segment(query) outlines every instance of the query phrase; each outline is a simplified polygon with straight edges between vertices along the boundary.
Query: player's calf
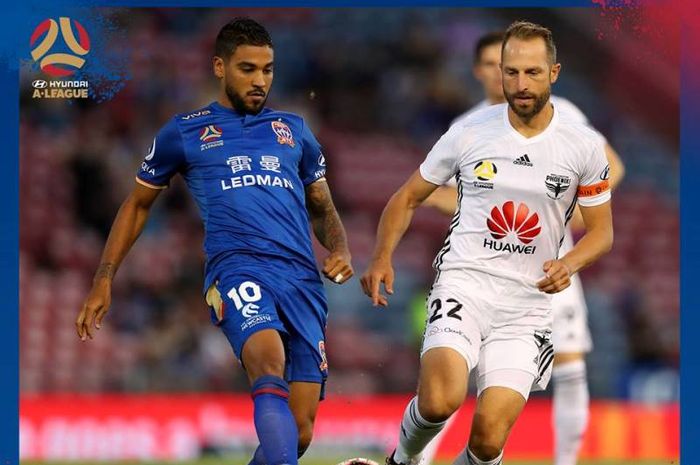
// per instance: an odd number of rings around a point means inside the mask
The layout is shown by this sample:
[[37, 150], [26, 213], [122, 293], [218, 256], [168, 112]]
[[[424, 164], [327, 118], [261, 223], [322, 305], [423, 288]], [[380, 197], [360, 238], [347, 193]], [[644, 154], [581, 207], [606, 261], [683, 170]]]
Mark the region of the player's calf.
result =
[[322, 383], [304, 382], [291, 382], [289, 405], [294, 416], [299, 434], [298, 443], [298, 458], [303, 455], [312, 441], [314, 424], [321, 396], [322, 387]]
[[388, 463], [409, 464], [417, 462], [426, 446], [444, 427], [446, 421], [461, 405], [466, 395], [468, 370], [466, 361], [459, 353], [452, 349], [444, 347], [437, 347], [429, 350], [423, 354], [421, 361], [421, 370], [418, 389], [418, 396], [412, 399], [406, 409], [402, 420], [398, 447]]
[[298, 440], [298, 457], [300, 457], [306, 452], [312, 441], [315, 416], [315, 412], [312, 414], [305, 414], [299, 415], [294, 410], [293, 413], [294, 413], [299, 435]]
[[242, 349], [242, 358], [251, 386], [251, 395], [254, 405], [254, 421], [257, 435], [260, 442], [260, 455], [257, 451], [253, 461], [263, 459], [266, 465], [297, 465], [298, 433], [296, 422], [289, 405], [290, 389], [289, 384], [283, 379], [285, 355], [281, 338], [277, 330], [267, 329], [258, 332], [249, 337]]
[[[490, 463], [498, 459], [501, 454], [512, 427], [525, 405], [527, 393], [523, 393], [510, 388], [498, 386], [490, 386], [485, 389], [479, 397], [472, 424], [472, 428], [469, 440], [468, 447], [474, 457], [485, 463]], [[480, 465], [479, 461], [474, 462]]]

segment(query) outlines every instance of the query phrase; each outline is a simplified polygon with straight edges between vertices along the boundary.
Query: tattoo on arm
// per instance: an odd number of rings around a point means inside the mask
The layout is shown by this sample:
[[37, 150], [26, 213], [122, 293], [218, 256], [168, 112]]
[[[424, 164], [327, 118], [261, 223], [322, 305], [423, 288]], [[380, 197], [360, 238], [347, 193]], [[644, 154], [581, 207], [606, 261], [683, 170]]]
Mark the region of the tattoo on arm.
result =
[[323, 181], [318, 181], [306, 187], [306, 196], [307, 208], [309, 212], [314, 232], [320, 243], [331, 252], [347, 250], [347, 240], [344, 228], [333, 203], [327, 183]]
[[116, 269], [113, 263], [101, 263], [98, 268], [95, 275], [94, 280], [106, 278], [111, 280], [114, 276]]

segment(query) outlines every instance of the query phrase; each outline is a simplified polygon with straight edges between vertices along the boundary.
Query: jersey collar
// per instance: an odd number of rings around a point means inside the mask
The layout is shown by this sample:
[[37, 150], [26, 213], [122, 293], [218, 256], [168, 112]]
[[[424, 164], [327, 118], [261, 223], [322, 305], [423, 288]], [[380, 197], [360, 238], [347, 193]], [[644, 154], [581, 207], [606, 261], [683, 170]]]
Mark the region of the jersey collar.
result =
[[559, 122], [559, 112], [556, 106], [552, 104], [551, 97], [548, 103], [553, 106], [553, 116], [547, 127], [540, 133], [535, 136], [529, 138], [524, 136], [515, 129], [511, 124], [508, 118], [509, 103], [504, 105], [503, 116], [503, 120], [504, 124], [515, 138], [522, 144], [532, 144], [538, 142], [544, 138], [555, 129]]
[[211, 107], [220, 112], [225, 113], [238, 118], [242, 120], [244, 124], [248, 123], [255, 120], [260, 117], [268, 113], [273, 110], [266, 107], [262, 109], [259, 113], [255, 115], [249, 114], [242, 114], [231, 108], [226, 107], [222, 105], [217, 101], [213, 101], [211, 104]]

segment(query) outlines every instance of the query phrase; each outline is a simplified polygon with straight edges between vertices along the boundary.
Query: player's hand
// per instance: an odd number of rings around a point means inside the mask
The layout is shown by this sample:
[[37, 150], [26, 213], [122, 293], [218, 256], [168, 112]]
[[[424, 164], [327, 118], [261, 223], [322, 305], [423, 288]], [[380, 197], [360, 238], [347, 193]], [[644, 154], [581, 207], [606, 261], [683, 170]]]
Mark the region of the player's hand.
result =
[[354, 274], [351, 262], [351, 257], [348, 251], [343, 252], [333, 252], [324, 260], [323, 273], [326, 278], [338, 284], [342, 284], [351, 278]]
[[91, 330], [93, 326], [99, 330], [101, 326], [101, 322], [108, 310], [111, 302], [111, 281], [106, 279], [94, 281], [93, 286], [84, 303], [75, 323], [78, 335], [82, 341], [93, 338]]
[[387, 294], [393, 294], [394, 272], [390, 260], [374, 259], [361, 279], [361, 285], [365, 294], [370, 297], [374, 306], [380, 305], [383, 306], [388, 306], [388, 297], [380, 293], [380, 284], [383, 283]]
[[547, 260], [543, 266], [543, 270], [545, 273], [545, 277], [537, 282], [537, 286], [540, 291], [551, 294], [557, 293], [565, 289], [570, 286], [571, 268], [562, 260]]

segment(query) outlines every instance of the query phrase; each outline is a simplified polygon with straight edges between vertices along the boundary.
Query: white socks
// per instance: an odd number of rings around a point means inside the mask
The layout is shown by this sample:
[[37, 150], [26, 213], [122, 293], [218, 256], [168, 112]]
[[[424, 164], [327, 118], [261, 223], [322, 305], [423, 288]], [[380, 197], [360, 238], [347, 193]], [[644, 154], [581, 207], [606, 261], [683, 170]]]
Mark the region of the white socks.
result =
[[467, 447], [459, 454], [455, 460], [452, 465], [501, 465], [503, 458], [503, 451], [494, 459], [488, 461], [484, 461], [476, 457]]
[[398, 463], [406, 464], [416, 463], [425, 447], [444, 427], [447, 422], [433, 423], [428, 421], [423, 418], [418, 411], [417, 403], [417, 399], [415, 396], [409, 403], [405, 410], [401, 425], [401, 430], [399, 436], [399, 443], [394, 454], [394, 460]]
[[586, 367], [583, 359], [554, 366], [553, 373], [554, 391], [553, 420], [555, 431], [555, 460], [554, 465], [575, 465], [587, 425], [589, 414], [589, 395], [586, 377]]
[[457, 412], [454, 413], [446, 422], [441, 432], [431, 440], [428, 444], [424, 449], [422, 455], [421, 465], [431, 465], [434, 458], [436, 454], [441, 442], [444, 436], [449, 429], [451, 424], [454, 422], [457, 416]]

